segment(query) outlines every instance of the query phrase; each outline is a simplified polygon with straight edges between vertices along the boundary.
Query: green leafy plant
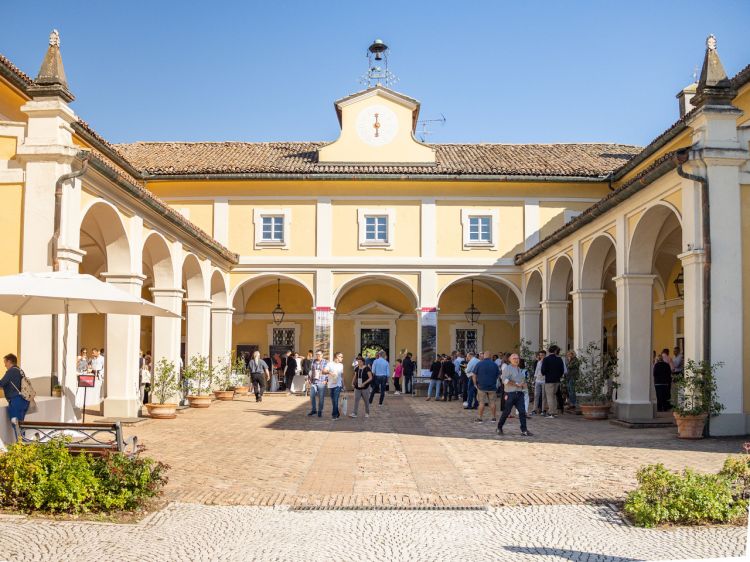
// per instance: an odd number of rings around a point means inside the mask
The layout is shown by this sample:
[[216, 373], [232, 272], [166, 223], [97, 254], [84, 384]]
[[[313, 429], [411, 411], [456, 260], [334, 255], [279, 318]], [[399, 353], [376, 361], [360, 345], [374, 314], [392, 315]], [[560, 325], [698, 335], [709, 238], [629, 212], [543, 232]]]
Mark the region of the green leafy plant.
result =
[[725, 407], [716, 399], [717, 391], [717, 386], [715, 374], [716, 370], [721, 367], [723, 363], [710, 364], [706, 361], [700, 361], [688, 360], [683, 372], [679, 374], [673, 374], [673, 382], [677, 390], [677, 403], [672, 410], [680, 416], [694, 416], [704, 414], [711, 416], [718, 415]]
[[243, 357], [237, 357], [234, 362], [231, 369], [232, 383], [235, 387], [238, 386], [245, 386], [247, 383], [247, 371]]
[[214, 382], [214, 374], [213, 370], [209, 364], [207, 357], [200, 355], [196, 355], [191, 357], [189, 362], [183, 372], [183, 377], [188, 381], [188, 394], [196, 396], [206, 395], [210, 394], [212, 386]]
[[616, 355], [611, 355], [602, 353], [600, 346], [597, 342], [589, 342], [585, 349], [576, 352], [579, 363], [579, 370], [575, 385], [576, 391], [579, 395], [579, 402], [590, 405], [608, 405], [611, 401], [613, 392], [618, 386], [617, 378], [618, 372]]
[[662, 523], [688, 524], [723, 523], [738, 521], [745, 515], [747, 508], [747, 500], [737, 496], [734, 492], [734, 482], [729, 474], [700, 474], [688, 469], [680, 473], [671, 472], [661, 464], [644, 466], [637, 472], [638, 488], [628, 494], [624, 508], [625, 512], [637, 526], [652, 527]]
[[177, 393], [181, 389], [179, 383], [174, 362], [170, 361], [165, 358], [161, 358], [156, 364], [152, 384], [152, 395], [156, 397], [159, 404], [163, 404]]
[[233, 366], [224, 358], [220, 358], [217, 365], [213, 367], [213, 372], [217, 390], [225, 391], [229, 390], [235, 386], [235, 380], [233, 374]]
[[522, 338], [516, 347], [519, 357], [523, 360], [528, 373], [527, 380], [527, 386], [531, 403], [533, 404], [534, 398], [535, 383], [534, 382], [534, 371], [538, 350], [533, 350], [531, 346], [532, 342], [524, 338]]
[[54, 513], [108, 512], [114, 510], [132, 510], [143, 506], [147, 499], [157, 496], [167, 481], [165, 474], [168, 466], [145, 457], [130, 458], [120, 453], [110, 453], [103, 456], [93, 456], [87, 453], [71, 454], [62, 438], [24, 445], [12, 444], [0, 458], [0, 507], [29, 512], [38, 511]]

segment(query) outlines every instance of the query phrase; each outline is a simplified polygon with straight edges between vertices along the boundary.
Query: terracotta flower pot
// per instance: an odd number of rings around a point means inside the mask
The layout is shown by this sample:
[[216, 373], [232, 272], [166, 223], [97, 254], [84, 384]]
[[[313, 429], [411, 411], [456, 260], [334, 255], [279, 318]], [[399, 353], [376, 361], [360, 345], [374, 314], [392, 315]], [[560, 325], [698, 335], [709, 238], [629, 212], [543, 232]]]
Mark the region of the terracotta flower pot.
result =
[[234, 391], [235, 395], [239, 395], [244, 396], [248, 394], [249, 392], [249, 386], [238, 386], [234, 388]]
[[224, 401], [229, 401], [233, 400], [235, 391], [233, 390], [218, 390], [213, 392], [217, 400]]
[[211, 395], [196, 395], [194, 396], [189, 396], [187, 397], [190, 407], [195, 408], [208, 408], [211, 404]]
[[610, 405], [598, 405], [580, 404], [580, 408], [584, 419], [593, 420], [604, 420], [608, 419], [610, 409]]
[[154, 403], [147, 403], [145, 405], [151, 418], [158, 419], [174, 419], [176, 416], [176, 412], [177, 404], [173, 403], [166, 403], [162, 404]]
[[703, 433], [707, 418], [707, 414], [703, 414], [690, 416], [685, 416], [673, 413], [677, 425], [678, 433], [678, 438], [685, 439], [703, 439]]

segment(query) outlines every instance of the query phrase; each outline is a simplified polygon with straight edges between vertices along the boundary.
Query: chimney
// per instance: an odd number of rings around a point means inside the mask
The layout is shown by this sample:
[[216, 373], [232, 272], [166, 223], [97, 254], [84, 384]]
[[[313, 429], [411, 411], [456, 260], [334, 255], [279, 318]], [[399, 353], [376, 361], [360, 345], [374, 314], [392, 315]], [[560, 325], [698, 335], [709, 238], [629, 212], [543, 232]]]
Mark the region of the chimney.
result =
[[684, 88], [676, 95], [679, 105], [679, 116], [681, 118], [691, 110], [693, 109], [691, 102], [692, 99], [696, 93], [698, 84], [694, 82]]

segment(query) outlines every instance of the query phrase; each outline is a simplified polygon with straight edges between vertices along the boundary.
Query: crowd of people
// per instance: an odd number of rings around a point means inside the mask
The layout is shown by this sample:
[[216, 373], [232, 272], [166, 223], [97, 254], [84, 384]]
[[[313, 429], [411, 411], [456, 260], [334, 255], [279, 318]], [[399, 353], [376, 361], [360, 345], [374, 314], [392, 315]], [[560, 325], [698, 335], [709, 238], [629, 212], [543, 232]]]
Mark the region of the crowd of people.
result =
[[[538, 351], [530, 366], [516, 353], [493, 354], [489, 351], [464, 354], [457, 351], [450, 354], [438, 355], [429, 370], [429, 378], [417, 377], [417, 366], [410, 351], [396, 359], [393, 371], [384, 351], [379, 351], [373, 359], [358, 355], [351, 364], [351, 387], [355, 396], [351, 418], [360, 416], [360, 407], [364, 404], [364, 416], [369, 418], [375, 398], [379, 407], [383, 406], [389, 381], [393, 383], [394, 395], [414, 393], [416, 381], [427, 383], [426, 401], [460, 402], [465, 410], [476, 410], [475, 423], [483, 423], [485, 410], [490, 412], [490, 421], [497, 424], [497, 433], [503, 436], [503, 428], [509, 418], [519, 418], [522, 436], [532, 436], [527, 427], [527, 416], [542, 416], [552, 420], [565, 411], [576, 411], [575, 382], [579, 372], [579, 360], [571, 350], [562, 358], [559, 346], [553, 345], [546, 351]], [[327, 395], [331, 403], [331, 416], [335, 421], [341, 418], [339, 402], [347, 376], [343, 354], [336, 352], [331, 360], [326, 359], [321, 350], [313, 355], [311, 351], [302, 366], [310, 400], [309, 416], [323, 417]]]

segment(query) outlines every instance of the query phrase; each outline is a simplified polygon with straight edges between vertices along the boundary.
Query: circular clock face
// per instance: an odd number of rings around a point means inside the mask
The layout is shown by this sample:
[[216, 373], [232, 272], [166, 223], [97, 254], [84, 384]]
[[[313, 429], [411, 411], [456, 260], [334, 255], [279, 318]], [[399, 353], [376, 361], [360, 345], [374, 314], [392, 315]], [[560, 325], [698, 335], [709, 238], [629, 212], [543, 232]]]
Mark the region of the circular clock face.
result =
[[383, 105], [372, 105], [360, 111], [357, 117], [356, 127], [358, 135], [363, 141], [371, 146], [382, 146], [387, 144], [392, 141], [398, 130], [398, 122], [395, 113], [389, 108]]

